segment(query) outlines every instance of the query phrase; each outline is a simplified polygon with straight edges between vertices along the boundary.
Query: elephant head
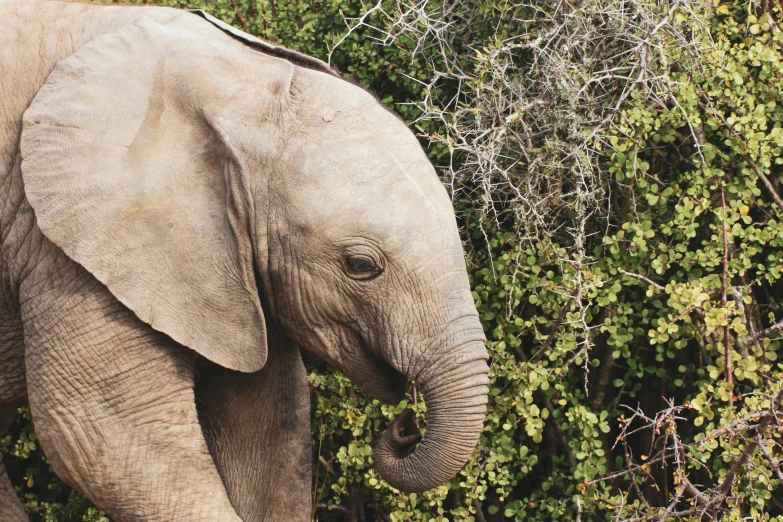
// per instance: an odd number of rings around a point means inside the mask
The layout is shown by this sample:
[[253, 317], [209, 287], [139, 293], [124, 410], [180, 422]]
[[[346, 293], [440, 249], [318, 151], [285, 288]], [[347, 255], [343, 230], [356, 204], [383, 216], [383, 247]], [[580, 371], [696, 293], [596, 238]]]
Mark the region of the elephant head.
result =
[[24, 187], [43, 234], [96, 277], [140, 319], [220, 366], [243, 372], [256, 372], [265, 365], [267, 324], [280, 329], [296, 343], [326, 360], [377, 398], [393, 403], [400, 399], [407, 379], [418, 384], [428, 404], [428, 429], [422, 439], [407, 413], [396, 420], [376, 448], [375, 465], [384, 478], [400, 490], [421, 491], [448, 481], [465, 462], [480, 435], [488, 390], [484, 337], [471, 296], [457, 227], [450, 201], [420, 145], [406, 126], [365, 91], [325, 71], [277, 58], [231, 40], [205, 39], [199, 33], [143, 19], [97, 40], [59, 64], [25, 116], [22, 142]]

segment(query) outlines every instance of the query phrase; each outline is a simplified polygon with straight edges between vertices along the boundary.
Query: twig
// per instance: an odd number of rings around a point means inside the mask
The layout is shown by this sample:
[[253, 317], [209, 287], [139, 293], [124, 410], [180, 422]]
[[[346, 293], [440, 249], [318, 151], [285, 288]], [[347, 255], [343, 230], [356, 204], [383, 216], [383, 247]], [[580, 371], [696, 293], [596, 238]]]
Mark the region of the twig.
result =
[[706, 505], [707, 501], [703, 495], [690, 481], [684, 474], [681, 477], [684, 483], [684, 492], [694, 498], [698, 505]]
[[783, 487], [783, 472], [781, 472], [778, 461], [773, 458], [769, 453], [762, 441], [760, 433], [756, 432], [756, 442], [758, 446], [762, 453], [768, 461], [778, 478], [781, 482], [781, 487]]
[[329, 51], [327, 57], [327, 64], [331, 65], [331, 60], [334, 50], [339, 46], [357, 29], [361, 27], [369, 16], [376, 11], [382, 8], [382, 1], [379, 1], [375, 6], [365, 11], [354, 26], [348, 26], [348, 30]]
[[[727, 213], [725, 193], [722, 180], [718, 180], [720, 187], [720, 191], [722, 206], [723, 251], [722, 264], [722, 277], [721, 284], [722, 306], [725, 310], [727, 306], [728, 274], [728, 242]], [[730, 387], [729, 402], [730, 407], [734, 407], [734, 386], [732, 362], [731, 351], [731, 345], [729, 339], [729, 329], [728, 324], [723, 327], [724, 333], [724, 346], [725, 368], [726, 379]]]
[[778, 331], [783, 330], [783, 320], [782, 320], [765, 329], [745, 338], [742, 342], [745, 346], [749, 346], [753, 344], [759, 340], [772, 334]]
[[743, 155], [743, 159], [749, 164], [755, 173], [766, 187], [770, 195], [778, 207], [783, 211], [783, 201], [780, 197], [775, 190], [773, 186], [767, 177], [750, 157], [746, 155]]
[[624, 270], [620, 269], [618, 271], [623, 274], [629, 277], [637, 279], [645, 282], [652, 286], [661, 291], [665, 291], [665, 287], [642, 275], [629, 272]]
[[483, 513], [481, 505], [478, 500], [474, 498], [472, 501], [472, 505], [476, 512], [475, 514], [475, 518], [477, 522], [486, 522], [486, 519]]
[[348, 522], [356, 522], [356, 516], [354, 512], [349, 508], [345, 506], [337, 504], [333, 504], [317, 503], [316, 507], [321, 509], [325, 509], [329, 511], [337, 511], [342, 512]]
[[529, 362], [532, 363], [536, 362], [541, 355], [545, 353], [552, 345], [556, 333], [560, 328], [568, 311], [570, 310], [573, 300], [569, 298], [569, 301], [563, 305], [559, 315], [552, 328], [543, 346], [531, 357]]

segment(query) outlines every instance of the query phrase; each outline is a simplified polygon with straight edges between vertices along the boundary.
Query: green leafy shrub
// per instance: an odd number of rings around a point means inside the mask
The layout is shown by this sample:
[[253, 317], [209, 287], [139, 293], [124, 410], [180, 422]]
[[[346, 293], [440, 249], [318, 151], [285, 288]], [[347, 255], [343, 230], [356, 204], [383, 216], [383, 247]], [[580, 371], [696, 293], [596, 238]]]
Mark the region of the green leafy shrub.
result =
[[[486, 332], [491, 360], [491, 389], [485, 429], [476, 452], [458, 477], [440, 488], [417, 495], [393, 491], [372, 468], [372, 447], [389, 422], [407, 405], [387, 406], [370, 399], [342, 376], [315, 362], [309, 366], [314, 396], [314, 516], [321, 520], [463, 521], [638, 520], [783, 520], [783, 347], [783, 200], [783, 100], [779, 100], [783, 47], [779, 6], [770, 2], [650, 2], [595, 0], [560, 2], [485, 0], [408, 4], [404, 2], [207, 0], [163, 4], [202, 8], [254, 34], [332, 62], [400, 112], [422, 138], [452, 192], [463, 232], [474, 297]], [[4, 457], [29, 512], [42, 520], [99, 520], [100, 515], [51, 475], [24, 415], [3, 442]], [[411, 405], [425, 424], [425, 401]]]

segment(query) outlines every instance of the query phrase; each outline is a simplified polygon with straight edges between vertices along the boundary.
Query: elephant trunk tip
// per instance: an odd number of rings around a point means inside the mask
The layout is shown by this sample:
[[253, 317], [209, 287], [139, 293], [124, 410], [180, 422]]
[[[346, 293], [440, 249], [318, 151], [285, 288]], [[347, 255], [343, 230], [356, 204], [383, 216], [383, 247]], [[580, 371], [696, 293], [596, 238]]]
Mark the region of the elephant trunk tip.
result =
[[418, 487], [411, 485], [416, 481], [412, 481], [402, 464], [413, 452], [417, 444], [423, 439], [415, 421], [415, 413], [410, 409], [406, 409], [403, 413], [397, 416], [381, 437], [375, 449], [375, 456], [376, 468], [382, 477], [395, 489], [408, 492], [420, 492], [430, 488], [424, 487]]
[[415, 422], [415, 415], [412, 409], [406, 409], [403, 413], [396, 418], [384, 434], [381, 440], [382, 446], [401, 457], [407, 456], [417, 443], [421, 442], [422, 436]]
[[417, 374], [416, 382], [422, 384], [421, 389], [427, 402], [428, 421], [426, 433], [422, 436], [416, 426], [414, 411], [407, 410], [397, 417], [381, 437], [375, 449], [374, 463], [376, 469], [388, 484], [401, 491], [412, 493], [422, 492], [440, 486], [453, 478], [470, 458], [482, 432], [488, 397], [488, 366], [483, 342], [459, 343], [460, 351], [443, 350], [444, 357], [430, 365], [426, 375]]

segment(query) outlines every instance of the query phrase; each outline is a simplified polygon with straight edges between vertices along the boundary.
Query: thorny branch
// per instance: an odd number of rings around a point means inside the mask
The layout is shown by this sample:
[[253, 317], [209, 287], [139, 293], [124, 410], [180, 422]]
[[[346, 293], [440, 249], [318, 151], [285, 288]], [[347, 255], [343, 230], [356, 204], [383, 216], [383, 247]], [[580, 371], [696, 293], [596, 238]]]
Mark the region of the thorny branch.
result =
[[[483, 202], [487, 216], [496, 218], [502, 209], [512, 209], [523, 229], [518, 234], [527, 245], [556, 244], [568, 247], [566, 251], [552, 250], [548, 262], [577, 274], [562, 290], [571, 300], [569, 319], [556, 322], [574, 329], [580, 341], [571, 362], [582, 359], [588, 374], [592, 338], [584, 296], [602, 282], [588, 279], [593, 240], [589, 231], [608, 227], [615, 214], [610, 193], [614, 180], [602, 163], [611, 147], [606, 130], [617, 129], [625, 103], [633, 93], [641, 93], [652, 103], [663, 107], [672, 102], [663, 94], [674, 91], [668, 71], [677, 62], [696, 57], [698, 42], [695, 33], [703, 29], [677, 20], [675, 14], [699, 9], [696, 0], [673, 0], [662, 4], [640, 0], [597, 0], [585, 3], [517, 1], [502, 0], [491, 7], [503, 12], [496, 19], [508, 21], [508, 30], [493, 44], [468, 50], [476, 9], [466, 1], [399, 0], [373, 3], [362, 16], [348, 20], [348, 34], [361, 28], [382, 45], [390, 45], [404, 37], [413, 60], [427, 60], [433, 78], [423, 81], [424, 97], [417, 105], [420, 114], [414, 125], [429, 121], [437, 124], [438, 131], [422, 136], [450, 151], [442, 172], [453, 197]], [[634, 161], [633, 176], [645, 176]], [[547, 349], [553, 344], [554, 335], [548, 336]], [[623, 187], [634, 180], [618, 182]]]
[[[642, 457], [643, 465], [629, 465], [624, 469], [585, 483], [585, 487], [610, 479], [629, 477], [632, 485], [650, 479], [649, 471], [652, 465], [672, 466], [676, 488], [669, 504], [660, 515], [638, 510], [629, 520], [650, 521], [669, 520], [669, 516], [692, 517], [703, 520], [717, 520], [717, 514], [724, 503], [728, 501], [740, 475], [747, 475], [749, 468], [761, 469], [767, 467], [767, 472], [782, 481], [776, 490], [783, 490], [783, 474], [780, 469], [780, 462], [772, 456], [783, 452], [783, 445], [772, 438], [764, 439], [765, 432], [774, 426], [778, 430], [783, 430], [783, 381], [777, 385], [780, 389], [776, 394], [758, 394], [769, 402], [769, 407], [764, 411], [736, 419], [731, 423], [708, 432], [697, 441], [689, 444], [681, 441], [678, 425], [687, 420], [684, 416], [689, 407], [671, 405], [651, 418], [639, 408], [632, 410], [630, 417], [620, 419], [622, 427], [616, 443], [622, 443], [626, 449], [626, 460], [630, 461], [628, 443], [629, 436], [645, 431], [652, 433], [650, 454]], [[693, 484], [688, 475], [689, 469], [699, 469], [706, 465], [698, 458], [709, 445], [725, 436], [729, 432], [744, 442], [744, 450], [734, 460], [728, 472], [719, 483], [710, 486]], [[646, 503], [643, 493], [636, 487], [637, 494]], [[767, 447], [771, 443], [775, 447], [771, 450]]]

